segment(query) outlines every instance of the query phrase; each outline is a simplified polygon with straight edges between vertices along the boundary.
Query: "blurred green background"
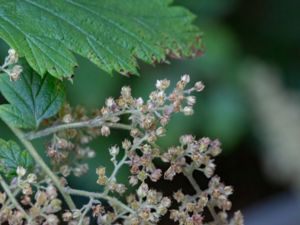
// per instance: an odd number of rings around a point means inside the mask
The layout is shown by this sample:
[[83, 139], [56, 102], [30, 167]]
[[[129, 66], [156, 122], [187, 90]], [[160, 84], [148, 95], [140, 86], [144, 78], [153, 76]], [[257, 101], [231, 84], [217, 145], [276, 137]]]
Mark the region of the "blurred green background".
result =
[[[182, 134], [187, 133], [214, 138], [219, 138], [223, 144], [224, 154], [218, 161], [217, 173], [228, 183], [234, 185], [236, 192], [233, 199], [235, 208], [246, 208], [256, 203], [278, 194], [300, 186], [300, 146], [299, 142], [300, 136], [300, 102], [298, 97], [300, 88], [300, 1], [290, 0], [255, 0], [251, 1], [241, 0], [178, 0], [173, 4], [184, 6], [191, 10], [197, 17], [195, 22], [203, 32], [203, 40], [205, 47], [205, 54], [201, 58], [185, 60], [171, 60], [169, 65], [148, 66], [140, 62], [140, 70], [141, 76], [128, 78], [117, 74], [110, 76], [79, 56], [79, 67], [76, 72], [73, 84], [66, 82], [68, 94], [68, 101], [73, 105], [82, 105], [91, 110], [104, 104], [105, 98], [112, 96], [118, 96], [120, 88], [124, 85], [130, 85], [133, 90], [133, 95], [146, 97], [153, 89], [156, 80], [166, 78], [176, 82], [183, 73], [190, 74], [193, 81], [202, 80], [206, 86], [205, 91], [197, 95], [197, 103], [195, 113], [192, 117], [175, 116], [168, 128], [168, 135], [160, 141], [163, 146], [169, 146], [177, 143], [178, 137]], [[88, 183], [94, 184], [96, 177], [93, 169], [101, 164], [109, 165], [108, 147], [116, 143], [120, 143], [125, 134], [114, 131], [110, 138], [99, 138], [93, 142], [92, 146], [97, 152], [97, 157], [90, 162], [91, 168], [89, 175], [79, 179], [72, 179], [73, 185], [81, 187]], [[10, 138], [10, 133], [1, 122], [0, 129], [1, 138]], [[1, 59], [6, 56], [7, 46], [1, 42]], [[96, 185], [90, 185], [88, 189], [94, 190], [99, 189]], [[121, 179], [127, 180], [126, 170]], [[43, 150], [43, 142], [37, 143]], [[284, 155], [280, 155], [281, 151], [285, 151]], [[286, 95], [286, 99], [281, 98]], [[288, 175], [292, 173], [293, 177]]]

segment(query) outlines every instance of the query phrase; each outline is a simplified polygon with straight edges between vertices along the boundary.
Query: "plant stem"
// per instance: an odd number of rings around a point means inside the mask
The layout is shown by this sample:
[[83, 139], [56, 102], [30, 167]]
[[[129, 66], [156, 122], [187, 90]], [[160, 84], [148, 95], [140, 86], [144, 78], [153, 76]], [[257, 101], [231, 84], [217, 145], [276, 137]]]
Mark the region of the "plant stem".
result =
[[25, 211], [20, 204], [19, 204], [14, 195], [10, 190], [10, 188], [6, 182], [5, 182], [4, 178], [0, 175], [0, 183], [4, 190], [8, 196], [10, 200], [16, 209], [17, 208], [25, 217], [26, 219], [30, 224], [31, 218]]
[[[123, 157], [121, 161], [119, 161], [119, 162], [114, 169], [114, 170], [108, 180], [108, 184], [112, 179], [114, 179], [120, 169], [125, 163], [128, 156], [127, 156], [126, 152], [125, 152]], [[106, 195], [109, 191], [109, 189], [106, 189], [104, 192]]]
[[86, 215], [89, 211], [91, 208], [93, 204], [94, 200], [95, 199], [91, 198], [88, 204], [84, 206], [85, 208], [85, 210], [84, 210], [78, 223], [78, 225], [82, 225], [83, 223], [83, 221]]
[[[126, 160], [128, 157], [127, 153], [126, 152], [125, 150], [123, 158], [121, 160], [114, 169], [111, 175], [108, 180], [108, 182], [109, 182], [116, 177], [117, 174], [121, 168], [126, 162]], [[138, 148], [148, 137], [147, 133], [146, 135], [145, 133], [144, 137], [143, 137], [138, 141], [132, 145], [132, 146], [129, 151], [129, 152], [134, 150]], [[105, 194], [109, 193], [109, 189], [107, 189], [104, 191], [104, 195]]]
[[112, 128], [129, 130], [132, 128], [128, 125], [119, 123], [109, 123], [103, 122], [100, 118], [96, 118], [91, 120], [85, 121], [77, 122], [65, 124], [61, 124], [50, 127], [43, 130], [32, 132], [27, 133], [24, 137], [29, 140], [31, 140], [43, 137], [57, 132], [62, 130], [89, 127], [97, 127], [105, 125]]
[[132, 209], [126, 205], [124, 203], [113, 197], [111, 197], [106, 194], [102, 193], [92, 192], [81, 190], [74, 189], [68, 188], [64, 191], [72, 195], [82, 196], [92, 198], [90, 197], [94, 198], [107, 200], [110, 203], [116, 205], [124, 209], [124, 210], [133, 214], [136, 214], [136, 212]]
[[[106, 121], [110, 118], [106, 116], [107, 117], [97, 117], [89, 120], [64, 124], [55, 125], [46, 129], [38, 131], [30, 132], [24, 135], [25, 139], [31, 140], [43, 137], [57, 132], [60, 131], [68, 129], [75, 129], [89, 127], [87, 128], [95, 127], [99, 127], [105, 125], [112, 128], [118, 129], [131, 130], [132, 127], [130, 125], [119, 123], [108, 122]], [[139, 111], [135, 109], [127, 109], [129, 110], [119, 111], [111, 114], [110, 117], [115, 117], [128, 114], [132, 114], [139, 113]], [[150, 110], [148, 111], [162, 111], [166, 109], [168, 107], [158, 107], [158, 108]]]
[[[192, 172], [185, 170], [184, 169], [184, 174], [189, 181], [196, 192], [198, 194], [200, 194], [202, 191], [199, 186], [195, 179], [194, 178]], [[223, 224], [220, 219], [215, 210], [213, 205], [208, 202], [207, 206], [209, 210], [209, 211], [217, 225], [223, 225]]]
[[[19, 187], [12, 193], [14, 197], [18, 195], [21, 190]], [[2, 205], [2, 209], [8, 206], [9, 205], [9, 201], [7, 201]]]
[[36, 162], [42, 169], [51, 179], [60, 192], [67, 204], [70, 209], [76, 209], [76, 207], [72, 199], [69, 194], [65, 193], [64, 188], [61, 184], [60, 180], [59, 179], [50, 169], [38, 153], [31, 143], [24, 138], [24, 135], [22, 131], [18, 129], [11, 126], [7, 123], [8, 126], [18, 138], [20, 141], [28, 151]]

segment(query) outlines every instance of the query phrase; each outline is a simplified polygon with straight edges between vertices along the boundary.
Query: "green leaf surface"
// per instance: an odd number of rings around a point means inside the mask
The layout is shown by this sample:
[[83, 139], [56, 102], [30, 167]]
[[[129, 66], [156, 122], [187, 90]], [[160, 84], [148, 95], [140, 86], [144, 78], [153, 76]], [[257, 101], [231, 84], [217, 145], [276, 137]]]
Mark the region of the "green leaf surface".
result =
[[0, 38], [4, 39], [9, 45], [17, 50], [20, 56], [24, 56], [32, 68], [43, 76], [47, 71], [52, 75], [59, 78], [64, 77], [70, 77], [74, 72], [74, 67], [77, 63], [72, 52], [86, 57], [101, 68], [109, 73], [116, 71], [123, 74], [138, 74], [137, 67], [137, 58], [149, 63], [159, 62], [166, 60], [166, 54], [175, 57], [184, 57], [198, 55], [202, 49], [200, 33], [197, 27], [192, 24], [194, 17], [189, 11], [177, 6], [169, 6], [173, 2], [169, 0], [128, 0], [124, 1], [116, 0], [9, 0], [0, 0]]
[[33, 165], [33, 161], [31, 157], [27, 151], [25, 150], [21, 150], [19, 146], [13, 141], [6, 141], [2, 139], [0, 139], [0, 172], [3, 173], [6, 177], [10, 178], [16, 175], [16, 170], [18, 166], [22, 166], [26, 169], [30, 169]]
[[34, 129], [38, 127], [41, 121], [54, 115], [58, 112], [64, 101], [65, 95], [64, 87], [62, 82], [49, 75], [42, 77], [38, 76], [24, 61], [20, 61], [23, 68], [23, 72], [20, 79], [14, 82], [9, 80], [9, 77], [5, 74], [0, 74], [0, 91], [10, 104], [0, 105], [0, 116], [5, 122], [10, 124], [15, 127], [29, 129]]

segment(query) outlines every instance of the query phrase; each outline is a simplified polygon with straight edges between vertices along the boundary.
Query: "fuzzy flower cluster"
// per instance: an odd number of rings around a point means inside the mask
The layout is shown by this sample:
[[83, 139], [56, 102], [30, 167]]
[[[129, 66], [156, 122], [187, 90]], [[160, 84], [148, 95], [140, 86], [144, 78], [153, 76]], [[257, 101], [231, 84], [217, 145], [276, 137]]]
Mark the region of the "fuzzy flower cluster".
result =
[[2, 206], [0, 210], [0, 224], [5, 224], [6, 223], [16, 225], [24, 225], [24, 219], [27, 219], [28, 224], [36, 225], [41, 224], [48, 225], [57, 224], [59, 220], [57, 215], [54, 214], [58, 213], [62, 208], [62, 200], [59, 199], [57, 190], [51, 182], [52, 181], [42, 180], [38, 182], [37, 175], [34, 173], [27, 173], [26, 169], [22, 167], [18, 167], [16, 172], [17, 176], [12, 181], [10, 185], [10, 189], [13, 195], [19, 197], [19, 207], [24, 207], [24, 211], [19, 209], [21, 208], [13, 209], [11, 200], [6, 193], [0, 193], [0, 203]]
[[15, 81], [18, 80], [22, 72], [22, 67], [19, 65], [17, 65], [19, 58], [19, 57], [15, 49], [9, 49], [8, 52], [8, 56], [6, 57], [4, 62], [2, 66], [0, 66], [0, 71], [2, 71], [6, 73], [9, 77], [11, 81]]
[[[185, 89], [190, 80], [188, 75], [184, 75], [171, 93], [167, 95], [165, 90], [169, 87], [170, 83], [168, 80], [157, 81], [156, 86], [157, 90], [151, 93], [148, 100], [145, 105], [141, 105], [142, 110], [137, 114], [132, 114], [130, 117], [134, 125], [130, 132], [133, 142], [126, 139], [122, 142], [122, 147], [114, 146], [109, 149], [115, 169], [112, 175], [108, 176], [104, 167], [100, 167], [96, 170], [98, 177], [98, 184], [105, 186], [106, 193], [112, 192], [116, 192], [123, 196], [126, 191], [126, 185], [118, 183], [115, 178], [116, 172], [120, 169], [122, 165], [128, 165], [130, 169], [129, 185], [137, 186], [135, 194], [131, 193], [127, 198], [127, 206], [135, 210], [135, 214], [130, 213], [123, 215], [123, 219], [122, 224], [157, 224], [163, 216], [169, 214], [170, 219], [182, 225], [199, 225], [211, 223], [204, 215], [204, 209], [211, 211], [215, 224], [226, 224], [243, 225], [243, 219], [240, 212], [237, 212], [232, 219], [228, 221], [227, 211], [231, 209], [231, 201], [227, 198], [232, 194], [233, 190], [231, 186], [226, 186], [220, 182], [220, 178], [214, 175], [215, 167], [214, 158], [221, 153], [221, 143], [217, 140], [211, 140], [208, 138], [202, 138], [198, 141], [191, 135], [183, 135], [180, 139], [180, 146], [169, 148], [166, 152], [162, 151], [156, 144], [156, 140], [166, 134], [166, 126], [172, 114], [176, 112], [181, 112], [187, 115], [193, 114], [193, 106], [196, 101], [195, 97], [190, 95], [194, 91], [203, 91], [203, 83], [197, 82], [192, 89]], [[160, 192], [150, 188], [149, 183], [164, 180], [168, 180], [172, 181], [177, 174], [184, 174], [188, 179], [195, 190], [196, 195], [185, 195], [179, 190], [175, 192], [173, 196], [165, 196]], [[207, 190], [201, 190], [193, 176], [194, 172], [200, 172], [210, 179]], [[117, 163], [116, 158], [121, 150], [124, 154], [123, 158]], [[160, 168], [161, 163], [167, 163], [169, 166], [165, 172]], [[106, 221], [102, 219], [100, 224], [114, 224], [113, 220]]]
[[[157, 144], [157, 140], [167, 134], [167, 125], [174, 114], [179, 113], [189, 116], [193, 114], [196, 101], [195, 92], [201, 92], [204, 88], [203, 82], [197, 82], [189, 87], [190, 79], [189, 75], [183, 75], [173, 89], [169, 91], [170, 81], [165, 79], [156, 82], [155, 89], [146, 100], [132, 96], [130, 87], [123, 87], [118, 98], [108, 98], [102, 108], [89, 115], [80, 107], [73, 109], [67, 104], [55, 119], [44, 121], [49, 126], [42, 130], [30, 132], [25, 136], [30, 140], [46, 136], [52, 136], [45, 149], [53, 164], [52, 170], [59, 179], [59, 185], [48, 177], [43, 177], [43, 173], [37, 173], [40, 177], [28, 178], [34, 176], [19, 168], [18, 175], [11, 183], [12, 192], [19, 201], [19, 205], [13, 204], [12, 200], [4, 193], [0, 195], [1, 213], [6, 216], [1, 219], [12, 224], [28, 224], [57, 225], [63, 223], [70, 225], [86, 225], [90, 224], [107, 225], [152, 225], [159, 224], [163, 220], [169, 224], [192, 225], [243, 225], [243, 218], [240, 212], [236, 212], [231, 219], [227, 214], [232, 204], [229, 197], [233, 192], [233, 188], [222, 183], [219, 177], [214, 175], [216, 166], [213, 159], [221, 153], [221, 145], [219, 141], [206, 138], [197, 139], [191, 135], [184, 135], [180, 137], [178, 146], [173, 146], [167, 149], [163, 149]], [[68, 186], [66, 179], [72, 173], [78, 177], [88, 171], [87, 159], [95, 156], [95, 152], [88, 147], [88, 143], [99, 136], [108, 137], [116, 129], [128, 130], [128, 137], [118, 145], [114, 145], [108, 149], [113, 167], [111, 172], [101, 164], [95, 171], [95, 182], [103, 188], [103, 192], [92, 192], [74, 189]], [[156, 182], [165, 182], [170, 183], [179, 174], [184, 175], [193, 189], [193, 193], [186, 193], [182, 190], [173, 190], [173, 194], [167, 195], [163, 192], [154, 188]], [[71, 196], [79, 196], [88, 198], [89, 202], [79, 208], [73, 203]], [[117, 179], [119, 172], [125, 168], [129, 170], [128, 182], [122, 183]], [[208, 185], [203, 189], [195, 178], [196, 174], [205, 176], [208, 180]], [[16, 213], [21, 215], [19, 223], [10, 221], [17, 219]], [[10, 212], [2, 213], [8, 209], [7, 205], [11, 205]], [[58, 198], [57, 189], [61, 192], [62, 197]], [[62, 202], [67, 203], [68, 207], [62, 207]]]
[[[46, 152], [49, 157], [56, 166], [60, 166], [60, 171], [65, 177], [72, 173], [76, 176], [80, 176], [84, 174], [88, 171], [88, 164], [82, 162], [86, 159], [95, 157], [95, 151], [88, 146], [91, 141], [100, 136], [106, 137], [110, 136], [112, 129], [122, 129], [129, 130], [132, 137], [140, 137], [143, 132], [147, 132], [147, 138], [150, 143], [154, 143], [158, 138], [165, 135], [165, 127], [174, 113], [181, 112], [185, 115], [193, 115], [193, 106], [196, 102], [196, 97], [190, 94], [193, 92], [201, 92], [204, 88], [203, 82], [197, 82], [192, 88], [186, 89], [186, 85], [191, 81], [189, 75], [183, 75], [181, 80], [177, 84], [175, 89], [168, 95], [166, 91], [170, 84], [170, 80], [158, 80], [156, 83], [156, 90], [151, 93], [148, 100], [144, 101], [141, 97], [135, 99], [131, 94], [131, 88], [127, 86], [122, 88], [119, 98], [115, 99], [111, 97], [107, 98], [103, 107], [90, 114], [86, 112], [85, 108], [79, 106], [73, 109], [70, 105], [66, 104], [55, 119], [44, 121], [48, 126], [53, 124], [53, 127], [48, 128], [38, 133], [34, 133], [29, 134], [30, 139], [34, 139], [40, 135], [49, 134], [53, 134], [52, 138], [47, 145]], [[121, 122], [126, 115], [132, 123], [124, 124]]]

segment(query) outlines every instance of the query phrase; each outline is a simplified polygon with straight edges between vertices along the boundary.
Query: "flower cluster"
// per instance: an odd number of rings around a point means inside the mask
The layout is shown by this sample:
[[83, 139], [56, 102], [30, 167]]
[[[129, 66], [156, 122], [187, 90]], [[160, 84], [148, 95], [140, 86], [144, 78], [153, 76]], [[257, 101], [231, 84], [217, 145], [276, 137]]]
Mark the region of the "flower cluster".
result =
[[[165, 179], [172, 180], [176, 173], [181, 173], [185, 170], [187, 171], [198, 170], [204, 173], [207, 178], [209, 178], [214, 174], [215, 166], [213, 158], [221, 153], [220, 142], [217, 140], [212, 141], [208, 138], [203, 138], [199, 140], [195, 140], [192, 135], [183, 135], [180, 139], [181, 146], [175, 147], [170, 148], [167, 152], [162, 155], [162, 160], [171, 164], [171, 165], [164, 175]], [[191, 163], [187, 163], [187, 159], [191, 159]]]
[[[57, 117], [44, 123], [49, 126], [42, 130], [30, 132], [26, 136], [28, 140], [53, 135], [48, 143], [46, 149], [47, 154], [53, 162], [53, 171], [60, 181], [54, 182], [48, 177], [43, 178], [43, 174], [37, 173], [39, 178], [32, 174], [26, 175], [26, 171], [20, 167], [17, 172], [18, 176], [11, 184], [11, 189], [21, 205], [11, 204], [15, 207], [9, 208], [10, 212], [6, 213], [7, 207], [1, 207], [1, 220], [16, 224], [21, 224], [25, 221], [29, 224], [56, 225], [65, 222], [69, 225], [81, 224], [86, 225], [96, 222], [100, 225], [152, 225], [157, 224], [163, 219], [168, 218], [168, 224], [193, 225], [243, 225], [243, 218], [240, 212], [235, 213], [232, 219], [227, 214], [232, 204], [229, 198], [233, 191], [232, 187], [224, 185], [218, 176], [214, 176], [216, 166], [213, 159], [221, 153], [221, 145], [219, 141], [206, 138], [197, 139], [191, 135], [184, 135], [180, 137], [178, 146], [173, 146], [165, 150], [157, 144], [157, 140], [166, 134], [169, 121], [174, 113], [182, 113], [187, 116], [192, 115], [194, 111], [193, 107], [196, 102], [195, 92], [200, 92], [205, 88], [201, 81], [188, 88], [190, 81], [189, 75], [183, 75], [173, 90], [169, 91], [170, 81], [165, 79], [156, 82], [155, 89], [149, 96], [147, 100], [133, 97], [129, 87], [123, 87], [119, 97], [115, 99], [111, 97], [107, 99], [104, 106], [89, 116], [81, 106], [73, 109], [66, 104]], [[99, 136], [108, 137], [113, 129], [121, 129], [128, 130], [128, 137], [119, 145], [114, 145], [108, 149], [114, 169], [111, 173], [101, 164], [97, 169], [95, 182], [103, 188], [103, 192], [92, 192], [74, 189], [68, 186], [66, 179], [72, 171], [74, 175], [79, 176], [88, 171], [87, 159], [95, 156], [94, 151], [88, 147], [88, 143]], [[169, 196], [151, 186], [155, 182], [172, 182], [176, 174], [182, 174], [186, 177], [195, 193], [185, 193], [181, 190], [174, 190], [173, 195]], [[89, 202], [80, 208], [76, 207], [72, 200], [71, 195], [83, 196], [89, 198]], [[202, 189], [194, 177], [195, 173], [202, 173], [208, 180], [208, 187]], [[129, 168], [130, 175], [127, 183], [120, 182], [117, 178], [120, 171], [125, 168]], [[12, 200], [3, 193], [0, 197], [0, 202], [3, 206], [10, 205]], [[69, 207], [61, 209], [63, 199]], [[58, 198], [57, 189], [61, 192], [62, 198]], [[11, 216], [17, 213], [22, 216]], [[16, 218], [20, 218], [19, 222], [15, 222]]]
[[50, 181], [46, 180], [42, 180], [38, 182], [37, 174], [31, 173], [27, 174], [27, 171], [22, 167], [18, 167], [16, 172], [18, 176], [14, 178], [11, 183], [10, 188], [14, 196], [19, 196], [20, 202], [20, 206], [18, 207], [23, 207], [27, 209], [26, 212], [19, 208], [15, 209], [9, 207], [12, 203], [10, 198], [9, 198], [4, 194], [0, 193], [0, 204], [2, 204], [2, 208], [0, 210], [0, 223], [2, 224], [8, 222], [9, 224], [20, 225], [24, 224], [24, 219], [29, 219], [28, 224], [41, 224], [54, 225], [58, 224], [59, 220], [55, 214], [62, 210], [62, 202], [58, 196], [57, 190]]
[[[89, 142], [100, 136], [108, 137], [111, 133], [111, 129], [123, 129], [130, 130], [130, 135], [135, 138], [140, 138], [145, 133], [147, 133], [147, 138], [150, 143], [154, 143], [158, 138], [165, 135], [165, 127], [168, 123], [172, 114], [180, 111], [186, 115], [193, 115], [193, 106], [196, 101], [195, 96], [190, 95], [193, 91], [200, 92], [205, 88], [202, 82], [197, 82], [191, 89], [185, 89], [190, 80], [189, 75], [183, 75], [181, 80], [177, 84], [174, 90], [168, 95], [166, 91], [170, 84], [170, 80], [159, 80], [156, 84], [156, 90], [151, 93], [148, 100], [144, 101], [141, 97], [135, 98], [131, 95], [131, 91], [130, 87], [126, 86], [122, 88], [119, 98], [115, 99], [111, 97], [107, 98], [105, 102], [105, 106], [89, 115], [83, 107], [77, 107], [74, 109], [67, 104], [62, 109], [56, 118], [44, 122], [49, 126], [53, 125], [53, 136], [46, 149], [47, 155], [51, 158], [53, 163], [57, 165], [61, 165], [60, 171], [67, 177], [72, 171], [75, 176], [79, 176], [87, 172], [88, 168], [87, 164], [81, 162], [87, 158], [91, 158], [95, 156], [94, 150], [88, 147]], [[127, 116], [131, 122], [129, 125], [121, 123], [122, 119]], [[51, 127], [45, 130], [46, 135], [51, 130]], [[37, 134], [33, 133], [31, 138], [35, 138]]]
[[6, 73], [9, 77], [11, 81], [15, 81], [18, 80], [22, 72], [22, 68], [19, 64], [18, 66], [17, 63], [19, 59], [19, 57], [15, 49], [9, 49], [8, 52], [8, 56], [6, 57], [4, 62], [2, 66], [0, 66], [0, 71], [2, 71]]
[[[131, 193], [127, 198], [127, 205], [135, 211], [134, 216], [130, 213], [123, 215], [123, 224], [156, 224], [169, 210], [170, 214], [170, 219], [184, 225], [200, 225], [209, 223], [208, 219], [204, 217], [204, 210], [207, 208], [211, 213], [216, 224], [230, 224], [239, 225], [243, 224], [243, 219], [239, 211], [236, 213], [233, 219], [228, 222], [228, 218], [227, 211], [231, 209], [231, 203], [228, 197], [232, 194], [233, 190], [231, 186], [226, 186], [220, 182], [220, 178], [216, 176], [213, 177], [215, 169], [214, 158], [221, 153], [221, 143], [217, 140], [211, 140], [205, 137], [197, 140], [191, 135], [183, 135], [179, 141], [181, 146], [171, 147], [166, 151], [162, 151], [156, 144], [156, 140], [166, 133], [166, 126], [173, 112], [182, 112], [186, 115], [191, 115], [193, 111], [193, 104], [196, 102], [195, 97], [190, 95], [195, 90], [202, 91], [204, 86], [201, 82], [197, 82], [192, 89], [184, 90], [189, 81], [189, 76], [184, 75], [181, 80], [177, 83], [176, 87], [168, 96], [165, 91], [170, 83], [168, 80], [157, 81], [156, 86], [157, 90], [151, 93], [146, 105], [140, 105], [142, 110], [138, 113], [132, 114], [130, 117], [134, 125], [130, 131], [133, 141], [125, 139], [122, 144], [122, 149], [124, 153], [124, 158], [117, 163], [116, 156], [120, 151], [119, 146], [113, 146], [110, 151], [115, 169], [110, 177], [108, 177], [104, 167], [97, 168], [97, 173], [99, 177], [97, 183], [106, 187], [106, 194], [110, 191], [117, 192], [122, 195], [125, 191], [125, 185], [117, 183], [115, 176], [120, 167], [125, 164], [129, 166], [131, 174], [128, 182], [133, 186], [137, 186], [136, 193]], [[179, 190], [175, 192], [172, 198], [164, 195], [156, 190], [149, 188], [148, 181], [155, 182], [162, 180], [172, 180], [176, 175], [182, 173], [188, 178], [196, 193], [195, 195], [185, 195]], [[193, 176], [193, 172], [202, 172], [206, 177], [210, 179], [207, 190], [201, 190]], [[159, 161], [169, 164], [168, 169], [164, 172], [159, 167], [159, 163], [153, 163]], [[113, 220], [105, 221], [101, 220], [103, 224], [114, 224]], [[127, 102], [136, 102], [132, 99]]]

